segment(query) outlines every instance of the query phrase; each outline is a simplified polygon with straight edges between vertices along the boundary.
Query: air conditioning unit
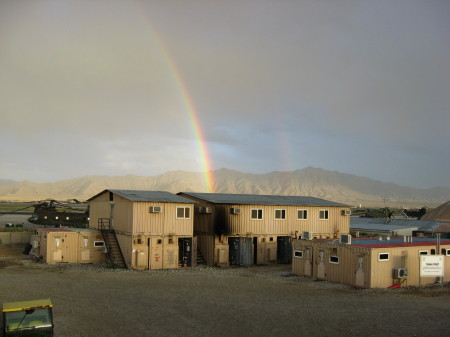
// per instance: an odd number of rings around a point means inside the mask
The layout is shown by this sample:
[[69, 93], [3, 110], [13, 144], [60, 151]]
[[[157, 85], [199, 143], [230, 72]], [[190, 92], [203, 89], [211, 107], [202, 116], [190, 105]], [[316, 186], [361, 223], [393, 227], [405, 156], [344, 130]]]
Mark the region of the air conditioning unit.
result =
[[400, 279], [407, 278], [408, 276], [408, 269], [406, 268], [395, 268], [394, 271], [394, 278], [396, 279]]
[[231, 214], [241, 214], [241, 209], [239, 208], [231, 208], [230, 211]]
[[339, 242], [342, 244], [351, 244], [352, 240], [352, 239], [351, 235], [345, 234], [341, 234], [340, 237]]
[[342, 215], [351, 215], [351, 210], [342, 210]]
[[151, 206], [149, 210], [150, 213], [161, 213], [162, 211], [162, 207], [160, 206]]
[[301, 238], [304, 240], [312, 240], [313, 238], [313, 233], [311, 232], [304, 231], [302, 234]]

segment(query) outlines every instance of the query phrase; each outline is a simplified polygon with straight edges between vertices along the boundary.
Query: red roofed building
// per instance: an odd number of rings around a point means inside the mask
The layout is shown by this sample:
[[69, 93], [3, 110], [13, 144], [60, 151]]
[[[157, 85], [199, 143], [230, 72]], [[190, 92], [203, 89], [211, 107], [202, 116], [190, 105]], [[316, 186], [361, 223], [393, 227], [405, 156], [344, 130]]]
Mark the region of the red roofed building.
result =
[[345, 240], [297, 240], [293, 241], [292, 273], [296, 275], [310, 277], [322, 280], [342, 283], [365, 288], [382, 288], [406, 286], [417, 286], [441, 282], [450, 282], [450, 240], [440, 240], [433, 238], [399, 237], [382, 240], [365, 238], [353, 239], [349, 236], [345, 236]]

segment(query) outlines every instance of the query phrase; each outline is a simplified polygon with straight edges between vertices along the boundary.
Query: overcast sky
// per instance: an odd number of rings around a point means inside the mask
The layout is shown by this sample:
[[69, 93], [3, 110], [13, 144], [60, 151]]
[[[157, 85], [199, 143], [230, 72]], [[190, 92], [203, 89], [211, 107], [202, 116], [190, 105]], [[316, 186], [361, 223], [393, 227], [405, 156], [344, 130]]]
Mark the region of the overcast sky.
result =
[[416, 187], [450, 186], [450, 1], [418, 0], [322, 0], [253, 0], [189, 0], [126, 0], [28, 1], [0, 0], [0, 178], [45, 182], [91, 175], [155, 175], [174, 170], [204, 171], [197, 136], [180, 87], [182, 81], [193, 104], [205, 138], [212, 169], [228, 168], [250, 173], [293, 170], [311, 166]]

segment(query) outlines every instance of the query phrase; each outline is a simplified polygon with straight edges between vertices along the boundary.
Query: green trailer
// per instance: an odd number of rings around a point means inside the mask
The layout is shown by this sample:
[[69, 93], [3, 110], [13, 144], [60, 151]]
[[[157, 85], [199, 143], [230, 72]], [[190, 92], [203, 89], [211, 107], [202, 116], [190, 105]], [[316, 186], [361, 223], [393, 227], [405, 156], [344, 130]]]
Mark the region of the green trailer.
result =
[[14, 336], [33, 336], [40, 337], [53, 336], [54, 327], [53, 323], [52, 304], [48, 298], [44, 300], [36, 300], [20, 302], [3, 303], [3, 336], [7, 337]]

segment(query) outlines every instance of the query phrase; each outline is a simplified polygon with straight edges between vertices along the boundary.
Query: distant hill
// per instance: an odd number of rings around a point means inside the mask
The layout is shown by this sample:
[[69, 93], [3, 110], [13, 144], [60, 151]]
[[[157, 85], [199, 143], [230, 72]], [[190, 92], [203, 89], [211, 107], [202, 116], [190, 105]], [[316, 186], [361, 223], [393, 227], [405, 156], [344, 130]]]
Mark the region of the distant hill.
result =
[[[450, 200], [450, 187], [438, 187], [427, 189], [420, 189], [402, 186], [392, 183], [386, 183], [363, 177], [315, 168], [309, 168], [287, 172], [273, 172], [265, 174], [252, 174], [226, 169], [220, 169], [212, 172], [215, 178], [215, 192], [222, 193], [237, 193], [312, 196], [351, 205], [376, 206], [436, 206]], [[177, 193], [182, 191], [191, 192], [206, 192], [206, 186], [203, 173], [179, 171], [174, 171], [155, 176], [89, 176], [49, 183], [35, 183], [28, 181], [17, 182], [7, 185], [0, 185], [0, 200], [39, 200], [50, 198], [61, 200], [75, 198], [81, 200], [85, 200], [106, 189], [162, 190]]]
[[450, 201], [448, 201], [430, 212], [425, 214], [421, 219], [421, 220], [442, 221], [450, 221]]
[[6, 186], [11, 185], [17, 183], [17, 181], [5, 179], [0, 179], [0, 186]]

